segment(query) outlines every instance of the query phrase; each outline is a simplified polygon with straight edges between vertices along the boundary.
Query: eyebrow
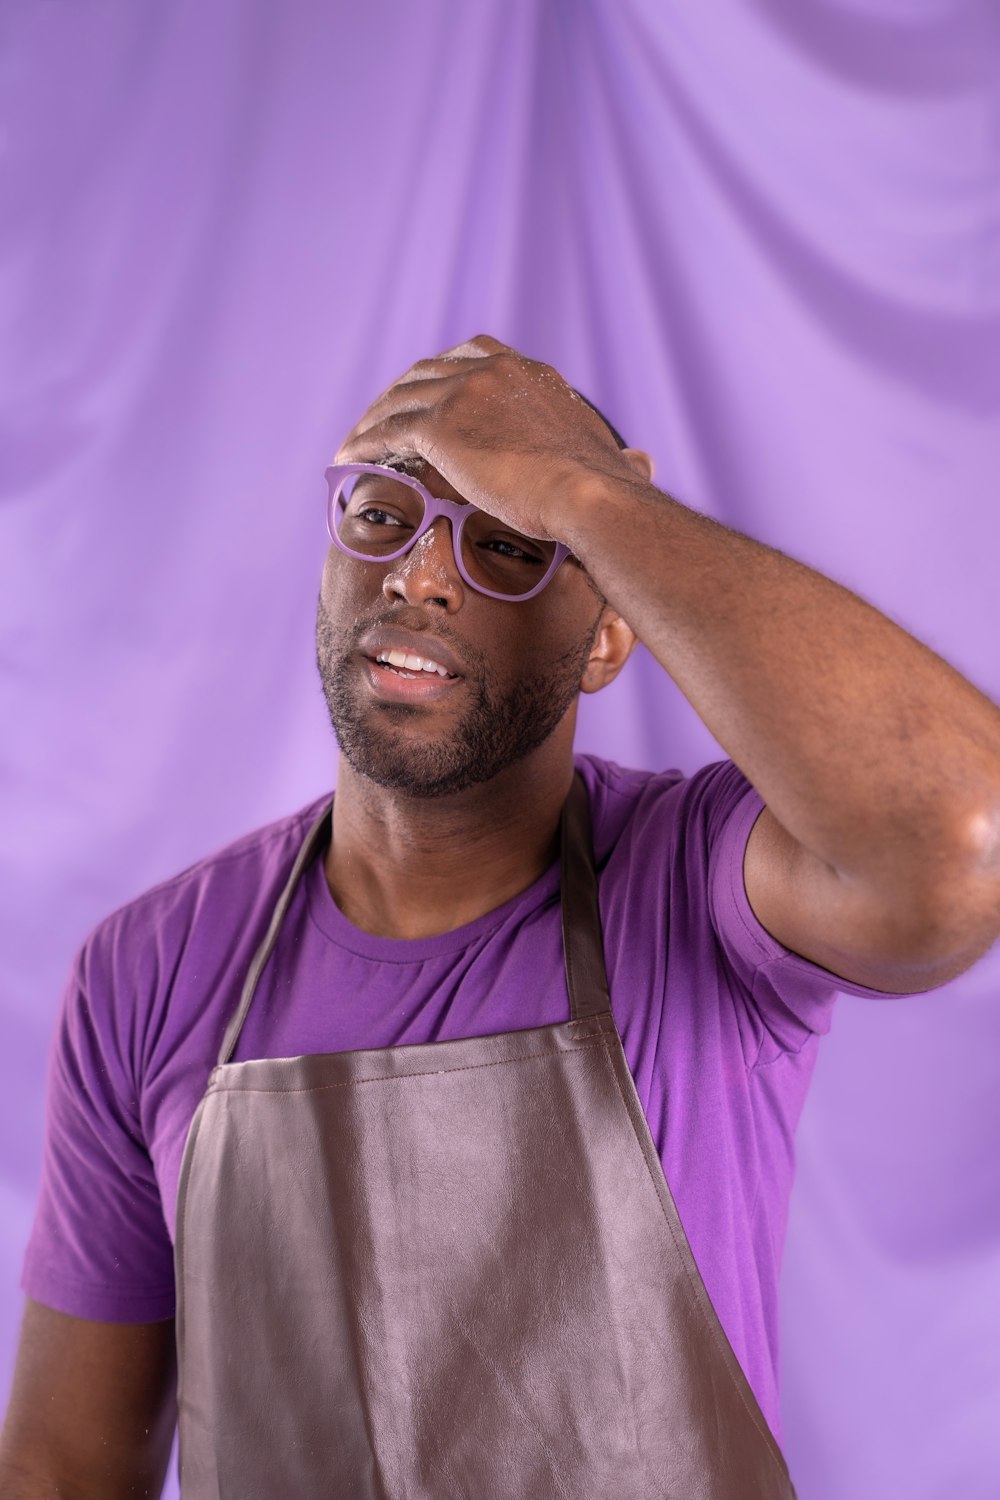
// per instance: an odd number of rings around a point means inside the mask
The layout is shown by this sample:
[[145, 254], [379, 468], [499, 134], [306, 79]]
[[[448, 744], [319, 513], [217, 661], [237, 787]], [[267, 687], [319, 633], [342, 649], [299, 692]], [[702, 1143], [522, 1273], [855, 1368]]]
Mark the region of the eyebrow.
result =
[[[420, 483], [424, 483], [424, 474], [427, 469], [432, 467], [427, 460], [418, 457], [410, 458], [386, 459], [381, 466], [389, 468], [413, 478]], [[471, 503], [459, 494], [456, 503], [470, 505]]]
[[428, 466], [426, 460], [418, 457], [411, 458], [387, 459], [384, 466], [409, 475], [414, 478], [420, 479], [422, 473]]

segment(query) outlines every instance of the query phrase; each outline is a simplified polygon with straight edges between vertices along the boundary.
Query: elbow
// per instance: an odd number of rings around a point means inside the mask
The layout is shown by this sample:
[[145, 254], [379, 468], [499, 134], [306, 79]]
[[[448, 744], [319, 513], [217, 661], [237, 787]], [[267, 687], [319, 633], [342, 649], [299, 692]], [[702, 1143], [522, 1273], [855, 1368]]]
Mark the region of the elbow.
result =
[[1000, 883], [1000, 791], [991, 804], [981, 806], [959, 821], [958, 841], [971, 871], [995, 883]]
[[928, 862], [930, 878], [912, 902], [910, 931], [913, 949], [922, 959], [956, 976], [985, 954], [1000, 937], [1000, 797], [997, 803], [957, 817], [950, 847]]

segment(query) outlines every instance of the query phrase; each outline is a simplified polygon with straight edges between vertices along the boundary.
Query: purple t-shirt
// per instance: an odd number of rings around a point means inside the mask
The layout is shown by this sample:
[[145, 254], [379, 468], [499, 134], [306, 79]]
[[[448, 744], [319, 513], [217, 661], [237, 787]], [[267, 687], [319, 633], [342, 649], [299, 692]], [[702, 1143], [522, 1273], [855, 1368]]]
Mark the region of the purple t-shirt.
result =
[[[757, 921], [745, 897], [743, 851], [764, 801], [730, 759], [714, 763], [685, 778], [679, 770], [649, 774], [578, 754], [591, 800], [603, 933], [613, 1012], [646, 1117], [708, 1294], [772, 1429], [779, 1437], [777, 1285], [793, 1170], [793, 1133], [836, 992], [883, 993], [842, 980], [783, 947]], [[132, 1322], [166, 1319], [174, 1313], [173, 1242], [178, 1177], [185, 1138], [249, 968], [303, 836], [323, 806], [322, 800], [250, 834], [128, 903], [99, 924], [80, 948], [64, 995], [50, 1060], [43, 1180], [21, 1284], [30, 1297], [80, 1318]], [[335, 905], [318, 856], [302, 877], [256, 991], [234, 1060], [422, 1043], [547, 1025], [569, 1019], [560, 923], [558, 862], [515, 898], [460, 929], [414, 941], [379, 938], [355, 928]]]

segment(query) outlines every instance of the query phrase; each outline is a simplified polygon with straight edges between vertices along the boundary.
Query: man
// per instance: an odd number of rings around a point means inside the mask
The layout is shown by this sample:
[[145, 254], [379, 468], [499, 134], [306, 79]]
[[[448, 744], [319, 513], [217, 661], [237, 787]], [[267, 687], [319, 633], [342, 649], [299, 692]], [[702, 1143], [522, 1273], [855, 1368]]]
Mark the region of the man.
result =
[[[183, 1496], [782, 1496], [793, 1494], [777, 1443], [776, 1290], [798, 1112], [835, 991], [899, 995], [932, 990], [970, 967], [1000, 930], [1000, 711], [948, 665], [862, 600], [810, 569], [693, 511], [652, 486], [649, 455], [621, 444], [556, 372], [483, 335], [411, 370], [373, 404], [341, 448], [331, 472], [331, 542], [318, 605], [318, 662], [341, 756], [336, 795], [245, 838], [112, 914], [80, 950], [53, 1051], [45, 1177], [23, 1281], [29, 1298], [0, 1467], [5, 1497], [157, 1494], [175, 1418], [175, 1286]], [[635, 773], [572, 751], [577, 696], [613, 681], [639, 638], [665, 667], [731, 757], [691, 775]]]

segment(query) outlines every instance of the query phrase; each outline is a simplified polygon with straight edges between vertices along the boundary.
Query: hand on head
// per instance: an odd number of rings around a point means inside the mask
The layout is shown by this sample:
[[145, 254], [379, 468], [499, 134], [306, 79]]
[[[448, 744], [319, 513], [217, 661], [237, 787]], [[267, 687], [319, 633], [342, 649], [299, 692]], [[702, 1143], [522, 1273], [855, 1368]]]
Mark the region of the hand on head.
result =
[[529, 536], [559, 540], [555, 516], [559, 499], [583, 471], [619, 477], [651, 476], [651, 459], [639, 450], [619, 447], [606, 423], [551, 366], [534, 361], [487, 335], [480, 335], [434, 358], [419, 361], [371, 404], [337, 451], [335, 463], [417, 460], [433, 466], [461, 497]]

